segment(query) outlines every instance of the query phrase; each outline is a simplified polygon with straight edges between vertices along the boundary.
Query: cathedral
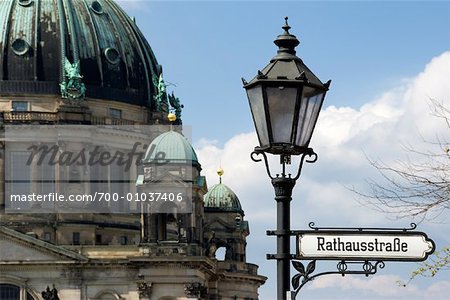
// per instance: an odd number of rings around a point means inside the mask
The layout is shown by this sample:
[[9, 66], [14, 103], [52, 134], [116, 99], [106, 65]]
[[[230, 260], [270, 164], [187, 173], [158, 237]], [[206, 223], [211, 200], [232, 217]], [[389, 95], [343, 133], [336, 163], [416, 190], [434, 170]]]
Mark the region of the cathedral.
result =
[[[162, 68], [146, 39], [133, 20], [112, 0], [1, 0], [0, 6], [0, 300], [171, 300], [190, 299], [257, 300], [259, 287], [265, 283], [266, 277], [258, 274], [258, 266], [246, 261], [246, 237], [251, 233], [239, 197], [222, 181], [223, 169], [218, 170], [217, 184], [209, 187], [202, 173], [201, 164], [183, 129], [182, 114], [183, 105], [173, 92], [167, 91]], [[58, 202], [54, 199], [81, 197], [75, 201]]]

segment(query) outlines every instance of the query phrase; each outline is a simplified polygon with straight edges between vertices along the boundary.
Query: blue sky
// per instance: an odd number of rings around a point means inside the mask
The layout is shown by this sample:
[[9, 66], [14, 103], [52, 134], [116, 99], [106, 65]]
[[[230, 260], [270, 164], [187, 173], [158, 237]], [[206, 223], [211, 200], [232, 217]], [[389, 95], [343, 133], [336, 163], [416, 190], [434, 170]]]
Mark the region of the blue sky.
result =
[[[311, 220], [321, 226], [404, 227], [416, 220], [389, 218], [362, 205], [347, 187], [354, 186], [363, 191], [367, 186], [364, 180], [378, 176], [370, 167], [365, 156], [391, 163], [405, 158], [404, 143], [428, 149], [422, 138], [448, 137], [448, 128], [430, 115], [426, 99], [435, 98], [450, 106], [450, 1], [290, 1], [286, 2], [258, 1], [118, 1], [137, 22], [163, 67], [166, 83], [174, 83], [167, 90], [175, 92], [185, 106], [183, 117], [184, 124], [192, 127], [192, 140], [210, 187], [218, 181], [215, 171], [220, 163], [225, 170], [224, 182], [235, 190], [241, 201], [251, 228], [248, 244], [248, 262], [260, 264], [260, 273], [270, 278], [260, 291], [262, 300], [275, 299], [275, 262], [265, 260], [265, 254], [275, 252], [275, 238], [265, 237], [265, 230], [275, 228], [275, 205], [272, 188], [261, 166], [250, 161], [249, 155], [256, 140], [245, 93], [240, 78], [250, 79], [276, 54], [276, 47], [272, 42], [282, 31], [283, 18], [288, 15], [291, 32], [302, 41], [296, 52], [322, 81], [333, 80], [311, 144], [319, 155], [319, 162], [306, 166], [293, 194], [292, 215], [293, 229], [305, 228]], [[444, 272], [432, 279], [417, 279], [406, 288], [396, 287], [395, 280], [407, 280], [411, 271], [417, 266], [413, 263], [388, 263], [379, 275], [369, 278], [349, 277], [332, 277], [316, 281], [302, 292], [302, 299], [445, 299], [445, 291], [450, 289], [449, 272]], [[426, 232], [436, 241], [438, 248], [450, 244], [448, 233], [450, 217], [443, 215], [437, 222], [423, 221], [418, 228]]]
[[[249, 131], [253, 127], [248, 116], [247, 105], [240, 78], [251, 79], [259, 68], [263, 68], [276, 53], [276, 47], [272, 42], [281, 31], [284, 16], [290, 16], [291, 31], [302, 41], [297, 53], [313, 71], [324, 81], [333, 79], [332, 88], [326, 99], [325, 105], [359, 105], [378, 96], [382, 90], [394, 86], [402, 79], [418, 73], [428, 60], [449, 48], [450, 42], [446, 37], [450, 29], [450, 3], [426, 1], [422, 2], [302, 1], [273, 2], [269, 1], [125, 1], [131, 15], [135, 16], [138, 24], [150, 43], [159, 61], [163, 66], [166, 80], [177, 85], [174, 90], [185, 103], [185, 123], [194, 126], [194, 139], [203, 138], [213, 139], [218, 138], [216, 125], [219, 118], [233, 131]], [[240, 122], [227, 122], [230, 115], [239, 118]], [[222, 135], [228, 138], [234, 135], [230, 132]], [[202, 126], [206, 122], [210, 126]]]

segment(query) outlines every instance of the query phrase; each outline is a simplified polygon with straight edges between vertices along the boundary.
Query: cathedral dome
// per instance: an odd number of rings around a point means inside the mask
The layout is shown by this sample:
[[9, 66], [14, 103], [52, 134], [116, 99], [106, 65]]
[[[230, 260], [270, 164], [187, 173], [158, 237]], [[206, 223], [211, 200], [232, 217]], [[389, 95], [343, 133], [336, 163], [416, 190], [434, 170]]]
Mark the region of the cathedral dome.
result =
[[59, 0], [49, 1], [27, 0], [7, 0], [0, 3], [0, 95], [5, 96], [35, 94], [52, 95], [61, 93], [60, 86], [64, 79], [66, 61], [78, 66], [86, 91], [86, 97], [91, 98], [119, 101], [154, 108], [153, 97], [156, 93], [155, 83], [162, 71], [148, 43], [134, 21], [112, 0]]
[[[166, 160], [171, 164], [175, 163], [188, 164], [199, 164], [197, 156], [192, 146], [189, 142], [184, 136], [177, 132], [171, 130], [160, 135], [155, 138], [149, 146], [146, 154], [144, 159], [144, 163], [147, 162], [158, 161], [162, 159]], [[161, 157], [161, 153], [165, 156]]]
[[219, 210], [241, 212], [242, 214], [242, 208], [239, 200], [235, 193], [227, 186], [221, 183], [213, 186], [204, 196], [204, 204], [205, 210]]

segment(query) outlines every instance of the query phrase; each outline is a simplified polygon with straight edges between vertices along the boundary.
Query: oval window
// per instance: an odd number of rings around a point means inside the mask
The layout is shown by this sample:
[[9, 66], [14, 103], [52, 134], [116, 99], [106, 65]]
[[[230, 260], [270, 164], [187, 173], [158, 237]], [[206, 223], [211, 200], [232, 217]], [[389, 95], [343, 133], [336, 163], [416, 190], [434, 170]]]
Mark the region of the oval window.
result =
[[18, 1], [19, 5], [24, 6], [25, 6], [25, 7], [30, 5], [33, 1], [34, 0], [20, 0]]
[[112, 64], [118, 64], [120, 60], [120, 55], [118, 51], [116, 49], [112, 48], [106, 48], [104, 52], [104, 54], [108, 62]]
[[24, 40], [19, 38], [15, 40], [12, 42], [11, 47], [14, 53], [18, 55], [24, 55], [28, 52], [29, 48], [29, 46], [27, 42]]
[[93, 1], [90, 6], [93, 11], [97, 14], [102, 14], [103, 12], [103, 8], [101, 4], [97, 1]]

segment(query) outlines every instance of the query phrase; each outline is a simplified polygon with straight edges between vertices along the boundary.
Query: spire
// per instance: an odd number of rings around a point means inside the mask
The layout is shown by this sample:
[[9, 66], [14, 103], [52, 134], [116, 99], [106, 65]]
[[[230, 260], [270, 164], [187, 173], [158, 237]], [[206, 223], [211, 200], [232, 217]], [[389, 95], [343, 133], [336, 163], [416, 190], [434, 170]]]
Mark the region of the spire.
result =
[[173, 131], [173, 125], [174, 123], [177, 119], [176, 115], [172, 112], [169, 112], [167, 116], [167, 118], [170, 123], [170, 131]]
[[171, 122], [171, 124], [177, 120], [177, 116], [172, 112], [171, 112], [167, 115], [167, 119]]
[[224, 170], [220, 167], [217, 169], [217, 173], [219, 177], [219, 183], [222, 184], [222, 175], [224, 174]]

